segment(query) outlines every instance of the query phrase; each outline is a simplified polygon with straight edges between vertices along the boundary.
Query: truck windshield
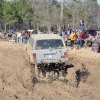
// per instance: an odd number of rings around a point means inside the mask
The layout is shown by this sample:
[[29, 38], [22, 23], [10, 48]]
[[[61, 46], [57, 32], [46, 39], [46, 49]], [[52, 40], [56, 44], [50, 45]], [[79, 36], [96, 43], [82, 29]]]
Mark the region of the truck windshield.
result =
[[44, 40], [37, 40], [36, 43], [36, 49], [39, 49], [37, 50], [42, 49], [51, 49], [49, 48], [54, 49], [62, 49], [60, 48], [64, 47], [63, 43], [61, 39], [46, 39]]

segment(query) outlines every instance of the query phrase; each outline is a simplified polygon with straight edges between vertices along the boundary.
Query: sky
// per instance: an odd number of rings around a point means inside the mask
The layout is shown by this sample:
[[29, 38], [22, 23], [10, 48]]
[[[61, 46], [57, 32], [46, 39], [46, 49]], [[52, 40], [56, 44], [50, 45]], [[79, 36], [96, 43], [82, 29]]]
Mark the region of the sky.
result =
[[100, 0], [97, 0], [97, 1], [100, 6]]
[[[100, 6], [100, 0], [97, 0], [97, 1]], [[10, 1], [12, 0], [8, 0], [6, 1]], [[59, 1], [61, 0], [57, 0]]]
[[[97, 1], [100, 6], [100, 0], [97, 0]], [[57, 0], [59, 1], [61, 0]]]

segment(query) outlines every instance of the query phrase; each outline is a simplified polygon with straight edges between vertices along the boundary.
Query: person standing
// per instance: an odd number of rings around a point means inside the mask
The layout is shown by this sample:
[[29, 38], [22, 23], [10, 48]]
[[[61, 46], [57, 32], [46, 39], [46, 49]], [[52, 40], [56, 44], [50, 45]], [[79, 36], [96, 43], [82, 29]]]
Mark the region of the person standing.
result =
[[65, 34], [65, 25], [61, 25], [61, 35], [64, 40]]
[[81, 19], [80, 21], [79, 28], [82, 30], [84, 30], [84, 20]]
[[22, 42], [25, 44], [27, 44], [27, 31], [22, 31]]
[[9, 41], [13, 40], [12, 39], [12, 33], [10, 32], [9, 31], [8, 36]]
[[71, 36], [70, 35], [72, 31], [72, 27], [68, 24], [67, 29], [67, 36]]
[[75, 32], [73, 30], [72, 33], [71, 33], [69, 38], [71, 42], [70, 46], [71, 44], [71, 47], [73, 47], [76, 40], [77, 40], [77, 36]]
[[17, 32], [17, 42], [21, 42], [21, 32]]
[[100, 52], [100, 37], [100, 33], [99, 33], [97, 38], [96, 41], [98, 45], [98, 49], [99, 49], [98, 51]]
[[15, 41], [16, 43], [16, 35], [15, 31], [12, 35], [12, 41]]

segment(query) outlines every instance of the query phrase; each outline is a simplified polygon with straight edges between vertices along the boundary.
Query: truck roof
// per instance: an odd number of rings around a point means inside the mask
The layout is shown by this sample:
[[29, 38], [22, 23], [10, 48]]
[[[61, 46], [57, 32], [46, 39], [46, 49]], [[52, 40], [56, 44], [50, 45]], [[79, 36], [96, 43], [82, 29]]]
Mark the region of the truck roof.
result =
[[31, 35], [31, 38], [38, 39], [62, 39], [62, 37], [56, 34], [37, 34], [35, 35]]

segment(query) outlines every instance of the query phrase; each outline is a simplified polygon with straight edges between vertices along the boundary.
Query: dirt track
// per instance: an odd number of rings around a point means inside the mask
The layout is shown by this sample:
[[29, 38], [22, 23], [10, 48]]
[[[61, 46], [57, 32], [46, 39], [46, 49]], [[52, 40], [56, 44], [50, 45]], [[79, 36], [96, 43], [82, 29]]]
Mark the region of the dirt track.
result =
[[29, 61], [28, 55], [27, 54], [25, 45], [16, 43], [6, 42], [0, 42], [0, 100], [41, 100], [100, 100], [100, 87], [99, 82], [100, 84], [100, 77], [99, 79], [100, 73], [100, 54], [99, 54], [92, 52], [90, 48], [84, 49], [84, 48], [80, 50], [76, 50], [68, 48], [68, 51], [69, 63], [74, 65], [77, 71], [78, 70], [84, 68], [88, 71], [83, 73], [82, 74], [83, 82], [80, 82], [80, 83], [77, 89], [68, 85], [67, 82], [55, 81], [51, 83], [42, 83], [38, 82], [35, 83], [33, 91], [31, 91], [27, 89], [22, 86], [21, 79], [16, 75], [18, 74], [17, 70], [18, 66], [23, 66], [27, 67], [30, 66]]

